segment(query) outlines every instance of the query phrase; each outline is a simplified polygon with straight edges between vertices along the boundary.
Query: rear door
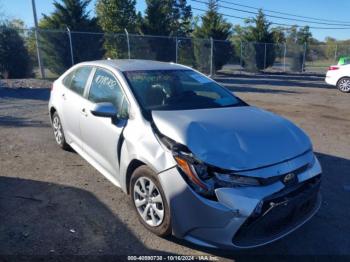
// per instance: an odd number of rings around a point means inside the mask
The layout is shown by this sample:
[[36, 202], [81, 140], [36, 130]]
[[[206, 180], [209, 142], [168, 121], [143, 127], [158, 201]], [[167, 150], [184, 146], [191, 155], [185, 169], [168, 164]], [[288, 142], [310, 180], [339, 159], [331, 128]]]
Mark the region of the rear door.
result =
[[68, 143], [72, 143], [80, 147], [81, 147], [81, 144], [79, 120], [82, 113], [82, 106], [84, 99], [84, 94], [86, 86], [92, 70], [92, 66], [81, 66], [76, 69], [66, 76], [63, 80], [64, 89], [61, 95], [62, 97], [62, 116], [63, 126], [65, 133], [66, 138]]
[[[83, 147], [83, 150], [99, 164], [104, 169], [118, 180], [118, 172], [119, 168], [118, 155], [118, 148], [120, 148], [120, 139], [123, 130], [127, 122], [127, 115], [129, 104], [117, 79], [112, 72], [102, 68], [96, 68], [87, 94], [87, 98], [84, 102], [85, 115], [82, 115], [80, 124]], [[96, 103], [100, 103], [101, 102], [110, 102], [116, 107], [118, 114], [117, 118], [114, 119], [94, 116], [91, 112]]]

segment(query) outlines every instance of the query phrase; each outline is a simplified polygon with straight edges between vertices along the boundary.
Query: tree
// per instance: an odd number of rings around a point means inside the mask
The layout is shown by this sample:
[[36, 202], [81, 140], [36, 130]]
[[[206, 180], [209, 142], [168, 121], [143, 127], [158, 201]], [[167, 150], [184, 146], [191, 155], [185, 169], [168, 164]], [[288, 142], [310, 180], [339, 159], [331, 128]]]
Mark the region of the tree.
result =
[[[227, 22], [223, 17], [218, 11], [218, 0], [209, 0], [208, 9], [205, 14], [201, 18], [201, 24], [196, 26], [195, 27], [193, 34], [194, 37], [208, 39], [212, 38], [220, 41], [214, 41], [214, 48], [213, 53], [215, 70], [221, 69], [223, 65], [227, 63], [234, 54], [234, 50], [232, 46], [230, 41], [227, 41], [231, 35], [231, 24]], [[197, 64], [197, 67], [203, 70], [205, 67], [208, 68], [209, 59], [207, 57], [203, 57], [204, 53], [211, 54], [207, 52], [203, 52], [203, 47], [206, 47], [207, 50], [210, 50], [210, 41], [198, 41], [201, 42], [195, 45], [195, 56]]]
[[176, 36], [184, 37], [189, 36], [192, 31], [192, 10], [190, 5], [187, 5], [187, 1], [185, 0], [173, 0], [173, 14], [172, 33], [173, 31]]
[[[298, 27], [296, 26], [292, 26], [289, 30], [286, 39], [286, 41], [288, 49], [288, 53], [291, 57], [291, 70], [294, 71], [301, 72], [303, 69], [304, 55], [304, 51], [307, 58], [309, 55], [309, 48], [308, 44], [309, 44], [312, 38], [312, 35], [308, 26], [298, 29]], [[305, 49], [306, 46], [306, 51]]]
[[[115, 58], [123, 58], [127, 57], [127, 44], [126, 40], [125, 31], [126, 30], [130, 33], [135, 33], [139, 32], [142, 19], [141, 15], [136, 13], [136, 0], [98, 0], [96, 6], [96, 11], [98, 23], [104, 32], [105, 32], [104, 45], [106, 52], [105, 56]], [[115, 33], [117, 34], [110, 34]]]
[[286, 42], [285, 29], [281, 27], [275, 27], [277, 28], [272, 28], [273, 41], [274, 43], [283, 44]]
[[[44, 58], [44, 64], [48, 66], [50, 70], [55, 73], [60, 74], [72, 65], [71, 59], [69, 38], [67, 32], [54, 32], [55, 29], [66, 31], [68, 27], [71, 31], [95, 32], [100, 31], [95, 18], [89, 19], [89, 13], [86, 9], [91, 0], [62, 0], [58, 1], [54, 1], [55, 10], [49, 15], [43, 14], [43, 18], [39, 23], [39, 29], [47, 29], [51, 31], [40, 31], [40, 43], [43, 50]], [[101, 54], [101, 37], [85, 33], [83, 35], [82, 33], [71, 33], [74, 57], [74, 63], [78, 62], [100, 58]]]
[[98, 22], [103, 31], [107, 32], [124, 33], [125, 28], [129, 33], [134, 33], [138, 32], [137, 21], [138, 17], [136, 13], [135, 4], [136, 6], [136, 0], [98, 0], [96, 6], [96, 11]]
[[326, 45], [326, 49], [325, 51], [327, 59], [336, 61], [338, 59], [337, 54], [337, 44], [338, 44], [336, 39], [331, 37], [326, 37], [325, 39]]
[[[304, 27], [300, 28], [297, 33], [297, 40], [299, 45], [303, 45], [305, 50], [305, 56], [306, 60], [312, 60], [312, 57], [316, 54], [311, 54], [310, 51], [311, 53], [310, 45], [311, 45], [318, 41], [312, 37], [312, 32], [311, 34], [309, 26]], [[320, 51], [316, 53], [320, 53], [323, 51], [319, 50]]]
[[0, 27], [0, 76], [7, 78], [24, 78], [32, 75], [32, 62], [25, 46], [24, 40], [22, 38], [15, 28], [10, 25], [2, 24]]
[[[256, 69], [261, 70], [273, 65], [275, 60], [274, 37], [274, 33], [270, 29], [271, 24], [266, 18], [264, 13], [260, 10], [255, 18], [248, 19], [246, 22], [248, 26], [243, 35], [244, 41], [250, 42], [254, 42], [254, 48], [250, 47], [250, 51], [253, 51], [252, 56], [254, 57]], [[250, 69], [254, 69], [254, 65], [249, 65], [247, 58], [246, 63]], [[252, 59], [252, 57], [249, 58]]]
[[147, 6], [145, 11], [145, 15], [142, 27], [142, 32], [145, 34], [157, 35], [170, 36], [188, 36], [192, 30], [191, 26], [192, 16], [191, 6], [187, 4], [187, 0], [146, 0]]
[[297, 26], [293, 25], [295, 26], [291, 26], [287, 31], [286, 36], [286, 43], [290, 45], [291, 44], [296, 44], [298, 43], [297, 34], [298, 29]]
[[297, 40], [298, 44], [308, 44], [309, 42], [312, 38], [312, 32], [311, 34], [309, 26], [307, 26], [300, 28], [297, 32]]
[[273, 35], [273, 42], [275, 43], [274, 48], [276, 60], [278, 57], [280, 63], [285, 54], [286, 49], [285, 51], [286, 45], [285, 47], [286, 40], [285, 29], [281, 27], [275, 27], [274, 29], [273, 27], [271, 31]]
[[150, 38], [148, 39], [149, 49], [153, 54], [155, 59], [162, 61], [176, 61], [176, 42], [174, 38], [170, 38], [171, 36], [178, 37], [183, 37], [187, 36], [191, 33], [192, 29], [191, 23], [192, 19], [191, 5], [187, 5], [187, 0], [146, 0], [147, 6], [141, 29], [143, 34], [163, 36], [164, 37]]

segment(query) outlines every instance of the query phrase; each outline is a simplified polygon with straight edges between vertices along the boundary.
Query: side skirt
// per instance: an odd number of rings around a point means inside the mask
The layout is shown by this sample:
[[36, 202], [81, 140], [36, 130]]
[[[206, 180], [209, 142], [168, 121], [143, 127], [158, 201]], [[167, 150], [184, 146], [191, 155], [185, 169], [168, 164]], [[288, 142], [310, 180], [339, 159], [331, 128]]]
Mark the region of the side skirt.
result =
[[120, 188], [121, 188], [121, 186], [118, 180], [111, 174], [106, 170], [98, 163], [81, 149], [81, 148], [74, 143], [71, 143], [70, 146], [84, 159], [92, 166], [98, 171], [107, 179], [116, 186]]

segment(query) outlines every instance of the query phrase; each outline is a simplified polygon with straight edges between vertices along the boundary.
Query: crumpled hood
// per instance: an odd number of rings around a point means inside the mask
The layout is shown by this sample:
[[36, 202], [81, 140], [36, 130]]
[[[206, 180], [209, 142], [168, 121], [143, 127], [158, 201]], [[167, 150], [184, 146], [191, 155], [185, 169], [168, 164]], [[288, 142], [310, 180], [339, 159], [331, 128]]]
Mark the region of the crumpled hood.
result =
[[152, 111], [153, 120], [156, 126], [161, 133], [181, 144], [186, 145], [197, 158], [207, 163], [221, 168], [238, 171], [257, 168], [278, 163], [297, 156], [303, 153], [311, 148], [311, 142], [305, 133], [289, 121], [277, 115], [255, 107], [247, 106], [238, 107], [207, 109], [172, 111]]

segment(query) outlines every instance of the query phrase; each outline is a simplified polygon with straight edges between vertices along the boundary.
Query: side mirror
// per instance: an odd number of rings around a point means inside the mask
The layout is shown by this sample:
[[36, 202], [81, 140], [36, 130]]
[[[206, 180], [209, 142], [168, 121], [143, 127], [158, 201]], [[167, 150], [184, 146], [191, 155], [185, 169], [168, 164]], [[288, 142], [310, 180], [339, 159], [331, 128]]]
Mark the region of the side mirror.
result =
[[112, 118], [117, 116], [117, 110], [113, 104], [111, 103], [103, 102], [105, 103], [97, 103], [93, 109], [92, 108], [91, 112], [94, 116], [101, 117]]

